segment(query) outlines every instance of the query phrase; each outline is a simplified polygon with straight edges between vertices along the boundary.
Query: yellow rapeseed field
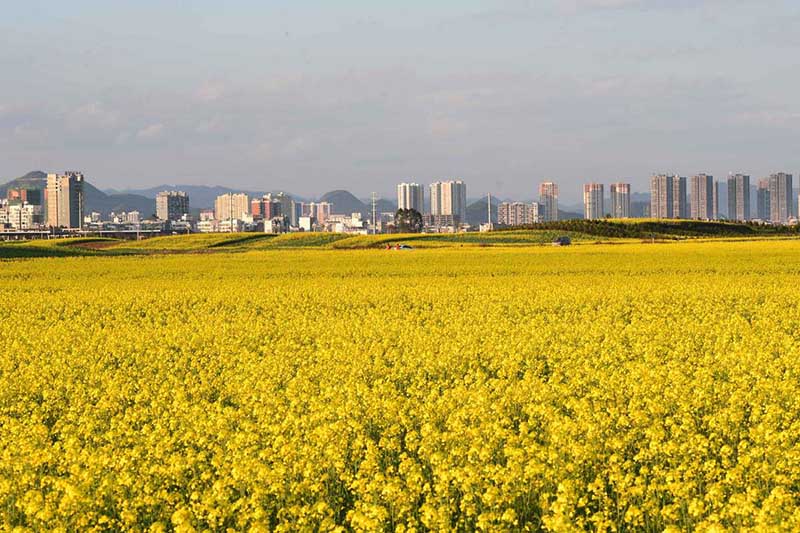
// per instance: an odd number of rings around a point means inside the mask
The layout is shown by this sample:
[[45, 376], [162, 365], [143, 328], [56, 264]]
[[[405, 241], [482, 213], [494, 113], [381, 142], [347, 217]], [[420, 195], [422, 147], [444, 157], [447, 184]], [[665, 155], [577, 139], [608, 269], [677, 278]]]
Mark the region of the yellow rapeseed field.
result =
[[800, 241], [760, 242], [588, 245], [565, 248], [463, 248], [399, 251], [284, 250], [138, 257], [68, 257], [0, 262], [0, 529], [20, 531], [571, 531], [800, 530]]

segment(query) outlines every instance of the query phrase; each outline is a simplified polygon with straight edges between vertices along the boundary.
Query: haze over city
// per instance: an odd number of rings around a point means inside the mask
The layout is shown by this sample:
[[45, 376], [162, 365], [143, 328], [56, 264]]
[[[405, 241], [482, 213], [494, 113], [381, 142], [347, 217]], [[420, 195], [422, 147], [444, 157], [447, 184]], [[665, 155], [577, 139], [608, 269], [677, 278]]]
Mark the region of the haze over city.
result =
[[796, 147], [800, 106], [797, 102], [800, 5], [787, 1], [708, 1], [586, 0], [535, 2], [407, 2], [395, 6], [352, 1], [278, 6], [252, 2], [143, 2], [121, 6], [87, 0], [68, 2], [15, 2], [5, 6], [0, 26], [0, 178], [4, 181], [32, 170], [82, 169], [101, 188], [134, 188], [170, 184], [224, 185], [257, 190], [286, 190], [308, 196], [343, 187], [363, 197], [373, 191], [392, 196], [396, 182], [464, 178], [474, 196], [490, 191], [501, 197], [534, 198], [539, 181], [558, 180], [563, 201], [578, 202], [582, 182], [624, 180], [644, 192], [654, 172], [708, 173], [721, 177], [732, 171], [759, 177], [781, 170], [796, 172], [800, 167]]

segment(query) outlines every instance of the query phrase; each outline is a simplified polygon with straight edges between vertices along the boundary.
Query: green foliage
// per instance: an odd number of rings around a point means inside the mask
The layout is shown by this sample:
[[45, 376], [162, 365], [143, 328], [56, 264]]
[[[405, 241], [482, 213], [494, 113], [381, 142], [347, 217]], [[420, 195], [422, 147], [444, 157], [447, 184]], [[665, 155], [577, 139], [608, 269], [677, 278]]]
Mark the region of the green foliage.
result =
[[[547, 222], [526, 226], [525, 229], [571, 231], [604, 237], [623, 238], [648, 238], [671, 239], [698, 237], [748, 237], [771, 236], [791, 236], [800, 235], [800, 226], [775, 226], [750, 223], [722, 222], [712, 222], [688, 220], [636, 219], [615, 219], [593, 220], [573, 219], [571, 220]], [[514, 228], [510, 231], [515, 231], [520, 228]]]
[[395, 215], [394, 221], [395, 227], [400, 233], [420, 233], [424, 227], [422, 215], [415, 209], [398, 209]]
[[324, 248], [331, 244], [340, 240], [347, 239], [351, 235], [336, 233], [308, 232], [299, 232], [282, 234], [268, 241], [256, 242], [247, 248], [252, 249], [270, 249], [293, 248]]
[[117, 249], [148, 252], [175, 251], [199, 251], [217, 248], [234, 247], [257, 241], [273, 238], [273, 234], [259, 233], [198, 233], [200, 234], [177, 235], [157, 237], [136, 241], [125, 241], [119, 244]]

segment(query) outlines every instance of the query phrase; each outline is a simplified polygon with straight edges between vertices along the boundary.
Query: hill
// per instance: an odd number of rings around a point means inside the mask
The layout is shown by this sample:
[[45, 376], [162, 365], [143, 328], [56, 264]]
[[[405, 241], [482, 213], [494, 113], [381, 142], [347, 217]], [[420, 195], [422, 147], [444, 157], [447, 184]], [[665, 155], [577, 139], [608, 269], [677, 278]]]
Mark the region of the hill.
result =
[[[476, 200], [472, 203], [468, 204], [466, 211], [466, 222], [472, 225], [477, 226], [487, 222], [487, 201], [485, 197], [482, 199]], [[498, 207], [501, 202], [498, 198], [491, 197], [491, 222], [496, 223], [498, 219]]]
[[46, 173], [39, 171], [33, 171], [14, 179], [4, 184], [0, 185], [0, 197], [6, 198], [8, 189], [23, 187], [23, 188], [44, 189], [46, 185]]
[[[98, 211], [104, 216], [113, 211], [139, 211], [144, 216], [151, 216], [156, 208], [153, 200], [141, 195], [127, 193], [107, 194], [94, 186], [87, 180], [84, 185], [85, 212]], [[46, 173], [39, 171], [33, 171], [0, 186], [0, 197], [5, 197], [9, 188], [24, 187], [38, 189], [46, 189]]]
[[323, 194], [320, 198], [320, 202], [328, 202], [332, 204], [331, 212], [338, 214], [348, 214], [356, 212], [361, 213], [365, 216], [372, 209], [348, 191], [344, 190], [335, 190]]
[[[382, 198], [379, 198], [376, 202], [376, 209], [377, 213], [386, 213], [391, 212], [393, 213], [397, 211], [398, 206], [396, 202]], [[371, 214], [371, 200], [367, 199], [362, 199], [362, 201], [370, 212]]]

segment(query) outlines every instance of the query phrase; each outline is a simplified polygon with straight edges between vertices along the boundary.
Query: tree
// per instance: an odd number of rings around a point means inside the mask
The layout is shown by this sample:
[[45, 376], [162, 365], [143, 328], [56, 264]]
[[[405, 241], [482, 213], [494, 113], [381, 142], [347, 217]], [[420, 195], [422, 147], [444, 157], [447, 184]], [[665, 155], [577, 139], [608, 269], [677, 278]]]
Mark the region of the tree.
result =
[[423, 228], [423, 222], [422, 215], [414, 209], [398, 209], [395, 215], [395, 226], [400, 233], [420, 233]]

